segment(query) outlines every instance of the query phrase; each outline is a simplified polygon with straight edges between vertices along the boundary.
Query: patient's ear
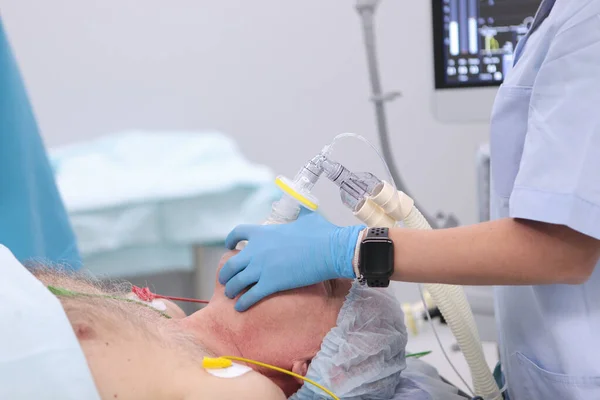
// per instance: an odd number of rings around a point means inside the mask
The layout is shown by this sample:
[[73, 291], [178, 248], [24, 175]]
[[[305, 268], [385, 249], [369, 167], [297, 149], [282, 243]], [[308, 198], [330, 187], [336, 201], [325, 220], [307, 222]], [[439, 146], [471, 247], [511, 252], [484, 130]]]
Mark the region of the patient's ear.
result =
[[[292, 366], [292, 372], [302, 376], [306, 376], [308, 368], [310, 364], [310, 360], [294, 360]], [[304, 383], [304, 381], [297, 379], [300, 384]]]

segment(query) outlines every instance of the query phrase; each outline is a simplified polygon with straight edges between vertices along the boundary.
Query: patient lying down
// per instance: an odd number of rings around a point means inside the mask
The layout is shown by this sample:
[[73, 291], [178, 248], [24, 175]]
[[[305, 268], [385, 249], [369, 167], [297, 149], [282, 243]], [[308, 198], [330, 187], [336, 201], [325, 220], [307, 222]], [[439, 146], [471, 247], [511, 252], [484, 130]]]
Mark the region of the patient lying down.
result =
[[353, 287], [351, 281], [337, 280], [270, 296], [245, 313], [237, 313], [233, 307], [235, 301], [224, 296], [224, 288], [217, 283], [209, 305], [187, 317], [176, 305], [165, 300], [167, 318], [156, 310], [135, 302], [128, 302], [121, 299], [131, 296], [131, 286], [127, 284], [102, 285], [88, 279], [38, 268], [32, 271], [46, 285], [92, 295], [108, 295], [112, 297], [58, 295], [83, 350], [98, 390], [102, 399], [148, 400], [179, 399], [283, 399], [293, 395], [300, 399], [317, 399], [322, 393], [288, 376], [266, 369], [258, 368], [239, 377], [228, 379], [215, 377], [202, 368], [203, 356], [239, 356], [265, 362], [317, 380], [342, 398], [378, 398], [382, 399], [419, 398], [455, 398], [452, 389], [436, 382], [432, 386], [444, 393], [445, 397], [432, 397], [427, 394], [431, 378], [412, 379], [400, 373], [407, 367], [404, 352], [406, 335], [399, 306], [393, 298], [378, 291]]
[[[245, 313], [237, 313], [233, 308], [234, 301], [224, 296], [224, 288], [217, 283], [214, 296], [207, 307], [185, 318], [178, 307], [168, 301], [166, 312], [175, 318], [168, 319], [152, 309], [133, 303], [115, 299], [81, 296], [58, 296], [84, 351], [102, 399], [147, 399], [169, 399], [173, 398], [200, 399], [226, 395], [236, 399], [245, 398], [274, 399], [284, 398], [281, 390], [260, 374], [252, 373], [226, 382], [207, 373], [201, 366], [203, 356], [233, 355], [262, 361], [305, 375], [311, 360], [319, 349], [323, 338], [333, 326], [351, 284], [347, 280], [321, 284], [271, 297]], [[109, 294], [115, 297], [127, 297], [131, 289], [127, 283], [106, 287], [84, 278], [59, 273], [46, 269], [38, 269], [33, 272], [44, 284], [80, 293], [97, 294]], [[283, 376], [273, 371], [260, 369], [261, 373], [277, 384], [288, 396], [298, 390], [300, 383], [294, 378]]]

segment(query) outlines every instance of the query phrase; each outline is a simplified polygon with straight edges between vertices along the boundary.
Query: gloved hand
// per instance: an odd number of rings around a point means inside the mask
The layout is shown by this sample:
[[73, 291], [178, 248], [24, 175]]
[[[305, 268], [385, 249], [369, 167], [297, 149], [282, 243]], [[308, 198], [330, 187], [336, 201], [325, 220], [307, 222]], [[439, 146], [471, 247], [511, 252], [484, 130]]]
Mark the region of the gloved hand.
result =
[[307, 286], [335, 278], [355, 278], [352, 262], [359, 233], [363, 230], [364, 226], [337, 227], [318, 214], [308, 211], [303, 211], [297, 220], [289, 224], [273, 225], [239, 225], [226, 237], [226, 246], [233, 250], [239, 241], [248, 240], [247, 245], [241, 252], [228, 260], [219, 272], [219, 282], [225, 286], [225, 295], [233, 299], [245, 288], [255, 285], [238, 299], [235, 308], [238, 312], [244, 311], [265, 297], [277, 292]]

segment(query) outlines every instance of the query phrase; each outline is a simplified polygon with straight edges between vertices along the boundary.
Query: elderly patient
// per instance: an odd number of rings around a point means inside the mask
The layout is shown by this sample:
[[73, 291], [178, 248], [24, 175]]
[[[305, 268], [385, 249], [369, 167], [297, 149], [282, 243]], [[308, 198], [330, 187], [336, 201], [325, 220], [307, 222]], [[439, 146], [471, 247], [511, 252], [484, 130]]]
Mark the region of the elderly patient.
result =
[[[381, 291], [361, 287], [345, 280], [336, 280], [274, 295], [264, 300], [245, 313], [237, 313], [233, 307], [235, 301], [224, 296], [224, 287], [216, 283], [215, 293], [207, 307], [187, 317], [172, 303], [165, 301], [167, 317], [147, 305], [121, 300], [131, 296], [129, 284], [119, 284], [106, 288], [82, 278], [38, 268], [33, 273], [46, 285], [70, 290], [58, 295], [85, 354], [98, 390], [103, 399], [192, 399], [217, 398], [280, 399], [294, 395], [299, 399], [316, 399], [323, 395], [319, 390], [290, 377], [268, 369], [254, 368], [261, 374], [251, 373], [227, 381], [209, 374], [201, 366], [202, 356], [239, 356], [265, 362], [309, 377], [325, 385], [342, 398], [363, 399], [409, 399], [456, 398], [451, 388], [421, 372], [407, 371], [404, 350], [406, 338], [401, 311], [395, 299]], [[70, 292], [90, 294], [94, 296], [74, 295]], [[221, 262], [221, 266], [231, 254], [227, 253]]]

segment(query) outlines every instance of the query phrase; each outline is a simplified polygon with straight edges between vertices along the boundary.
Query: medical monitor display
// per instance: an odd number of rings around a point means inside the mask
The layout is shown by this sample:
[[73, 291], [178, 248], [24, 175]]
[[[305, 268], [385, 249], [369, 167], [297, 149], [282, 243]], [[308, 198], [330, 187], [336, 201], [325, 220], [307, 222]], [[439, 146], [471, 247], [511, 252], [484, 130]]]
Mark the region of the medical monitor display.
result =
[[502, 83], [505, 75], [513, 65], [513, 52], [518, 42], [529, 30], [541, 0], [433, 0], [433, 16], [436, 89], [469, 87], [476, 86], [496, 86]]

